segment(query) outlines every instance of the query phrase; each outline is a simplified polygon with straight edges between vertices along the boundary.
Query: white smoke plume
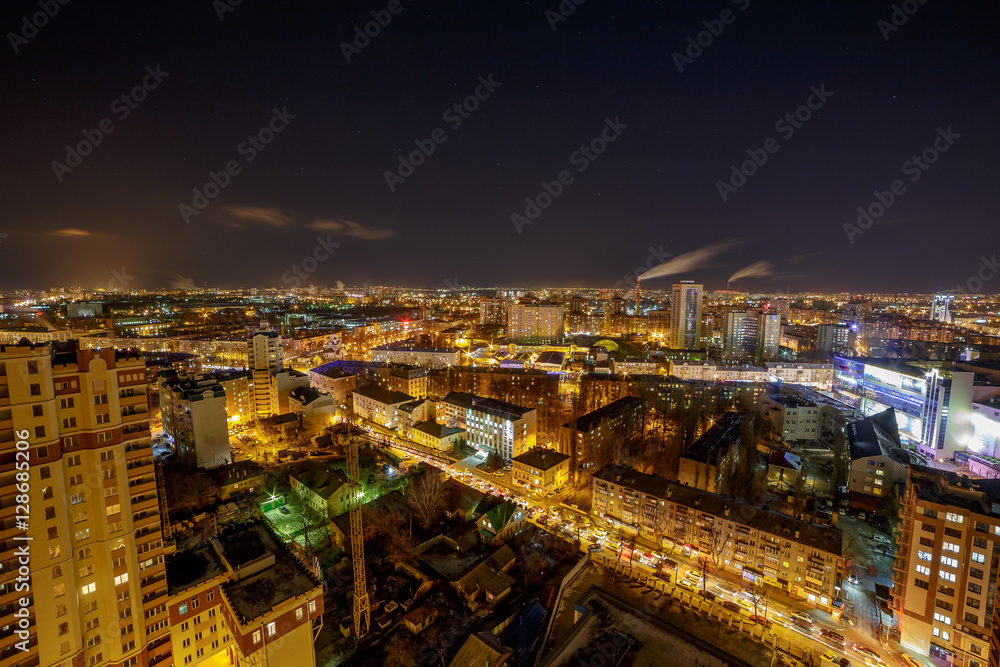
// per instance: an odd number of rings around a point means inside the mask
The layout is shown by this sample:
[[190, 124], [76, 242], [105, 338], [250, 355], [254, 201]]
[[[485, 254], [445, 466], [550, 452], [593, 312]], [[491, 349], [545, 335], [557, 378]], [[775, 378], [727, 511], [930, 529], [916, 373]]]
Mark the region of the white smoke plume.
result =
[[732, 282], [745, 277], [768, 277], [774, 275], [774, 267], [769, 261], [761, 260], [743, 268], [735, 272], [726, 282]]
[[717, 255], [735, 245], [736, 240], [726, 240], [687, 252], [653, 268], [639, 276], [639, 280], [663, 277], [687, 272], [707, 266], [708, 262]]

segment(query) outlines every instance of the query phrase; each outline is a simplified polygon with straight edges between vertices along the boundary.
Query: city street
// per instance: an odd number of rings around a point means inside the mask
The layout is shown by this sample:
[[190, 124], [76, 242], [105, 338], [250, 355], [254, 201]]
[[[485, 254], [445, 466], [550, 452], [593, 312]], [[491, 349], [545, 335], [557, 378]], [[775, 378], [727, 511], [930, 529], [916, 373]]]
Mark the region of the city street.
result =
[[[864, 612], [874, 604], [868, 597], [875, 585], [865, 576], [857, 586], [845, 582], [845, 596], [849, 602], [857, 605], [861, 623], [853, 627], [826, 613], [788, 599], [780, 600], [775, 597], [779, 592], [762, 596], [757, 605], [758, 614], [773, 623], [772, 629], [778, 636], [820, 653], [832, 651], [851, 660], [852, 665], [902, 665], [897, 657], [880, 645]], [[585, 512], [571, 508], [563, 503], [572, 493], [566, 488], [549, 500], [526, 494], [512, 485], [510, 470], [496, 476], [477, 469], [483, 458], [473, 456], [457, 461], [424, 452], [390, 431], [379, 429], [378, 438], [402, 455], [411, 457], [438, 468], [479, 490], [513, 500], [529, 509], [531, 524], [570, 540], [579, 538], [581, 552], [586, 553], [597, 543], [600, 554], [612, 559], [619, 555], [615, 536], [596, 526], [589, 526], [589, 518]], [[634, 553], [627, 546], [622, 548], [619, 562], [626, 567], [631, 566], [634, 575], [657, 576], [674, 583], [687, 575], [700, 580], [701, 564], [683, 556], [677, 548], [669, 554], [637, 544]], [[749, 606], [749, 615], [754, 614], [751, 599], [745, 591], [746, 585], [733, 572], [707, 574], [705, 587], [722, 599]], [[802, 628], [791, 621], [793, 615], [804, 615], [811, 619], [811, 630]], [[852, 643], [864, 647], [878, 655], [881, 662], [854, 649]], [[677, 563], [677, 570], [659, 568], [659, 563]], [[844, 639], [843, 646], [836, 641], [837, 634]], [[835, 633], [832, 638], [824, 633]]]

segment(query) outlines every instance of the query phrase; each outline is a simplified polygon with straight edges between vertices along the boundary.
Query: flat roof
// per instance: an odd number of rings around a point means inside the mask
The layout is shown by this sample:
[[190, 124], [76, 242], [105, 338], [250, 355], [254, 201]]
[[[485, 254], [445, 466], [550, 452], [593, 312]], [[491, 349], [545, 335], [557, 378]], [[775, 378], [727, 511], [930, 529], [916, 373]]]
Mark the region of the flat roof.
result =
[[513, 462], [519, 463], [526, 466], [544, 471], [552, 468], [571, 458], [567, 455], [550, 449], [542, 448], [534, 448], [513, 458]]

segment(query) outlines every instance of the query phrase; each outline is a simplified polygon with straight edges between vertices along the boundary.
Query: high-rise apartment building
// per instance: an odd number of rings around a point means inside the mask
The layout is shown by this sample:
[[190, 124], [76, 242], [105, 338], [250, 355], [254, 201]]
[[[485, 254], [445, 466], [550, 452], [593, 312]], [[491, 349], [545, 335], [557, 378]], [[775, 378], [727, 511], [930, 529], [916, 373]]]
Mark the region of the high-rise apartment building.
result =
[[522, 300], [521, 302], [510, 306], [508, 312], [507, 336], [512, 341], [527, 343], [557, 343], [562, 341], [564, 334], [565, 306], [561, 304], [544, 304]]
[[[138, 665], [153, 667], [172, 664], [159, 504], [148, 417], [144, 358], [111, 349], [77, 350], [73, 346], [20, 344], [0, 347], [0, 507], [4, 536], [0, 558], [0, 627], [15, 628], [21, 599], [28, 600], [28, 626], [22, 652], [17, 633], [5, 633], [0, 640], [0, 667]], [[15, 523], [17, 481], [26, 485], [30, 512], [23, 526]], [[17, 582], [23, 557], [30, 572], [27, 581]], [[16, 477], [16, 472], [27, 472], [27, 481]], [[27, 461], [19, 453], [29, 453]]]
[[724, 330], [724, 344], [727, 357], [735, 359], [745, 359], [759, 362], [777, 358], [781, 331], [780, 314], [753, 309], [733, 309], [726, 312]]
[[505, 299], [499, 298], [489, 298], [485, 297], [480, 299], [479, 308], [479, 321], [480, 325], [490, 325], [505, 326], [507, 321], [507, 303]]
[[255, 416], [259, 418], [269, 416], [278, 412], [278, 405], [277, 384], [274, 380], [274, 375], [282, 370], [281, 335], [274, 331], [257, 331], [252, 335], [247, 346], [248, 364], [252, 376], [254, 409]]
[[930, 658], [971, 667], [986, 667], [993, 628], [1000, 556], [1000, 484], [997, 479], [975, 480], [952, 472], [911, 465], [901, 517], [893, 575], [893, 592], [891, 605], [895, 615], [894, 623], [903, 645]]
[[671, 301], [669, 347], [676, 349], [698, 349], [702, 347], [701, 336], [702, 302], [703, 286], [692, 281], [682, 281], [672, 286]]

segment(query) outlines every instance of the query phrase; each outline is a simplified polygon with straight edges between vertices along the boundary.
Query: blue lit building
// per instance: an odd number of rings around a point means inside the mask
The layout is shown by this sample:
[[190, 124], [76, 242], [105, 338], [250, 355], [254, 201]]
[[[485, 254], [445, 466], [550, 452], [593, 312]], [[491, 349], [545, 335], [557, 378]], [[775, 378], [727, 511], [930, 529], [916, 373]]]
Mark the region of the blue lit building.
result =
[[964, 450], [970, 437], [974, 373], [944, 368], [942, 362], [850, 357], [834, 357], [834, 393], [838, 399], [858, 409], [867, 417], [893, 407], [902, 444], [916, 446], [935, 458], [951, 458], [956, 451]]

